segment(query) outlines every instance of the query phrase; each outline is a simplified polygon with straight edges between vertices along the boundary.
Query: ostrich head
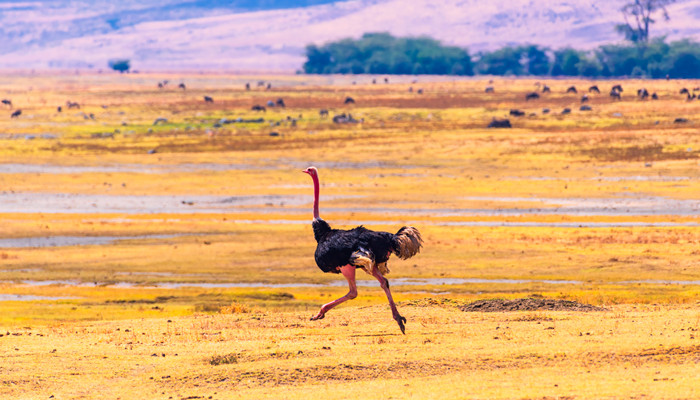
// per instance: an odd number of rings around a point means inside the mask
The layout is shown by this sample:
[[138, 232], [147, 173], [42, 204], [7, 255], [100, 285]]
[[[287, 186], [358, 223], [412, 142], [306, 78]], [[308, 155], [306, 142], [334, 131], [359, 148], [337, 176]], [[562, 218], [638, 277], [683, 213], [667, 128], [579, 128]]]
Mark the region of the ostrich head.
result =
[[318, 173], [316, 167], [312, 166], [311, 166], [306, 169], [301, 172], [303, 172], [308, 174], [313, 177], [316, 176], [318, 176]]

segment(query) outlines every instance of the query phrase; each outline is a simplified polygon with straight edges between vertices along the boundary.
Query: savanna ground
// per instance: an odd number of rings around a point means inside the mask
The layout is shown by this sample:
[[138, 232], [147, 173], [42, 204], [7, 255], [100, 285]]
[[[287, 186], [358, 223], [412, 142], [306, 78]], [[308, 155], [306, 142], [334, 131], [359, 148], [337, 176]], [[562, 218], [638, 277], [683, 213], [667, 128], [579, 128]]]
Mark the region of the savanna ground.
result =
[[[371, 77], [245, 76], [186, 74], [7, 75], [0, 78], [0, 97], [12, 100], [0, 120], [0, 398], [27, 399], [56, 398], [247, 398], [387, 398], [572, 399], [631, 398], [691, 399], [700, 397], [700, 173], [699, 101], [686, 101], [679, 91], [700, 86], [696, 81], [546, 81], [553, 92], [527, 102], [524, 94], [537, 89], [536, 80], [456, 80], [406, 77], [371, 85]], [[393, 320], [382, 291], [360, 272], [360, 297], [333, 310], [322, 321], [308, 321], [320, 305], [347, 292], [342, 276], [323, 274], [314, 266], [311, 221], [312, 185], [302, 168], [317, 165], [321, 180], [321, 215], [335, 227], [365, 226], [393, 232], [406, 223], [420, 228], [426, 243], [422, 252], [411, 260], [390, 260], [392, 291], [408, 326], [404, 337]], [[525, 298], [575, 301], [605, 310], [462, 311], [467, 304], [481, 299], [492, 305]], [[512, 107], [525, 111], [524, 117], [509, 116], [513, 129], [486, 129], [492, 118], [505, 118]], [[336, 124], [318, 113], [322, 107], [334, 114], [351, 113], [361, 124]], [[596, 83], [603, 94], [590, 94], [591, 111], [579, 111], [581, 94]], [[250, 106], [280, 99], [287, 105], [255, 113]], [[624, 86], [621, 102], [606, 94], [615, 82]], [[634, 92], [644, 86], [660, 100], [639, 100]], [[569, 85], [577, 85], [579, 94], [565, 94]], [[272, 82], [270, 91], [256, 81]], [[347, 95], [357, 102], [344, 105]]]

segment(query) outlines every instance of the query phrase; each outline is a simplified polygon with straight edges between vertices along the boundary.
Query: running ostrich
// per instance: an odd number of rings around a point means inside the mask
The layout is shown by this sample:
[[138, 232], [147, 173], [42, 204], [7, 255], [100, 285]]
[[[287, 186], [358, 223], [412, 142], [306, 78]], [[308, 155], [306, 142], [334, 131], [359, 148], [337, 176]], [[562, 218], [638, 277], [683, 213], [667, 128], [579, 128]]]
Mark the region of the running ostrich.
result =
[[395, 234], [387, 232], [377, 232], [369, 230], [361, 226], [348, 230], [332, 229], [328, 223], [319, 217], [319, 181], [317, 169], [312, 166], [303, 171], [311, 176], [314, 186], [313, 230], [315, 239], [318, 243], [315, 253], [315, 259], [318, 266], [323, 272], [340, 273], [345, 277], [349, 285], [349, 292], [345, 295], [322, 306], [320, 311], [311, 320], [323, 319], [327, 311], [346, 301], [357, 297], [357, 288], [355, 278], [356, 268], [360, 268], [378, 280], [388, 299], [392, 314], [404, 335], [406, 318], [400, 315], [393, 300], [385, 274], [389, 273], [387, 262], [392, 252], [402, 259], [407, 259], [417, 254], [422, 246], [422, 239], [418, 230], [414, 227], [404, 226]]

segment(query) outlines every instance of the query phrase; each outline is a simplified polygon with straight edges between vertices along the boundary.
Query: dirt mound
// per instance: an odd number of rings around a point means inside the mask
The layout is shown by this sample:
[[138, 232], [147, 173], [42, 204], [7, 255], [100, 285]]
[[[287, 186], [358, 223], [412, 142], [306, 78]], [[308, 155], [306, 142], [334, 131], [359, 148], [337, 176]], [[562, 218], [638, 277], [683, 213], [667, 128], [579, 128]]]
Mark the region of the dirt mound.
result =
[[538, 298], [525, 298], [510, 300], [500, 299], [480, 300], [457, 308], [466, 312], [493, 312], [516, 311], [538, 311], [542, 310], [563, 311], [605, 311], [604, 308], [594, 306], [573, 301]]

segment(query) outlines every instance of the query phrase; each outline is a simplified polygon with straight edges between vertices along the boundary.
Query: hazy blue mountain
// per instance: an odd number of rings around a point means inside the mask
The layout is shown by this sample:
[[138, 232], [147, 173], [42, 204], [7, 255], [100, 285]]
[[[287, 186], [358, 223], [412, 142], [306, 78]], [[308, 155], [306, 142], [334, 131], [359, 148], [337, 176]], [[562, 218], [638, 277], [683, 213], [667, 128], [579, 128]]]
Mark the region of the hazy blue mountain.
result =
[[[304, 47], [310, 43], [320, 44], [345, 37], [358, 37], [367, 32], [387, 31], [396, 36], [430, 35], [446, 44], [469, 48], [471, 53], [512, 44], [532, 43], [557, 48], [568, 46], [587, 48], [622, 40], [613, 27], [623, 19], [619, 9], [629, 0], [488, 0], [361, 0], [339, 1], [317, 0], [128, 0], [115, 1], [59, 0], [0, 0], [0, 68], [106, 68], [109, 58], [128, 58], [135, 69], [219, 69], [249, 71], [266, 70], [297, 70], [304, 61]], [[678, 0], [669, 7], [670, 21], [659, 20], [653, 27], [653, 35], [667, 35], [669, 39], [688, 37], [700, 40], [700, 0]]]

